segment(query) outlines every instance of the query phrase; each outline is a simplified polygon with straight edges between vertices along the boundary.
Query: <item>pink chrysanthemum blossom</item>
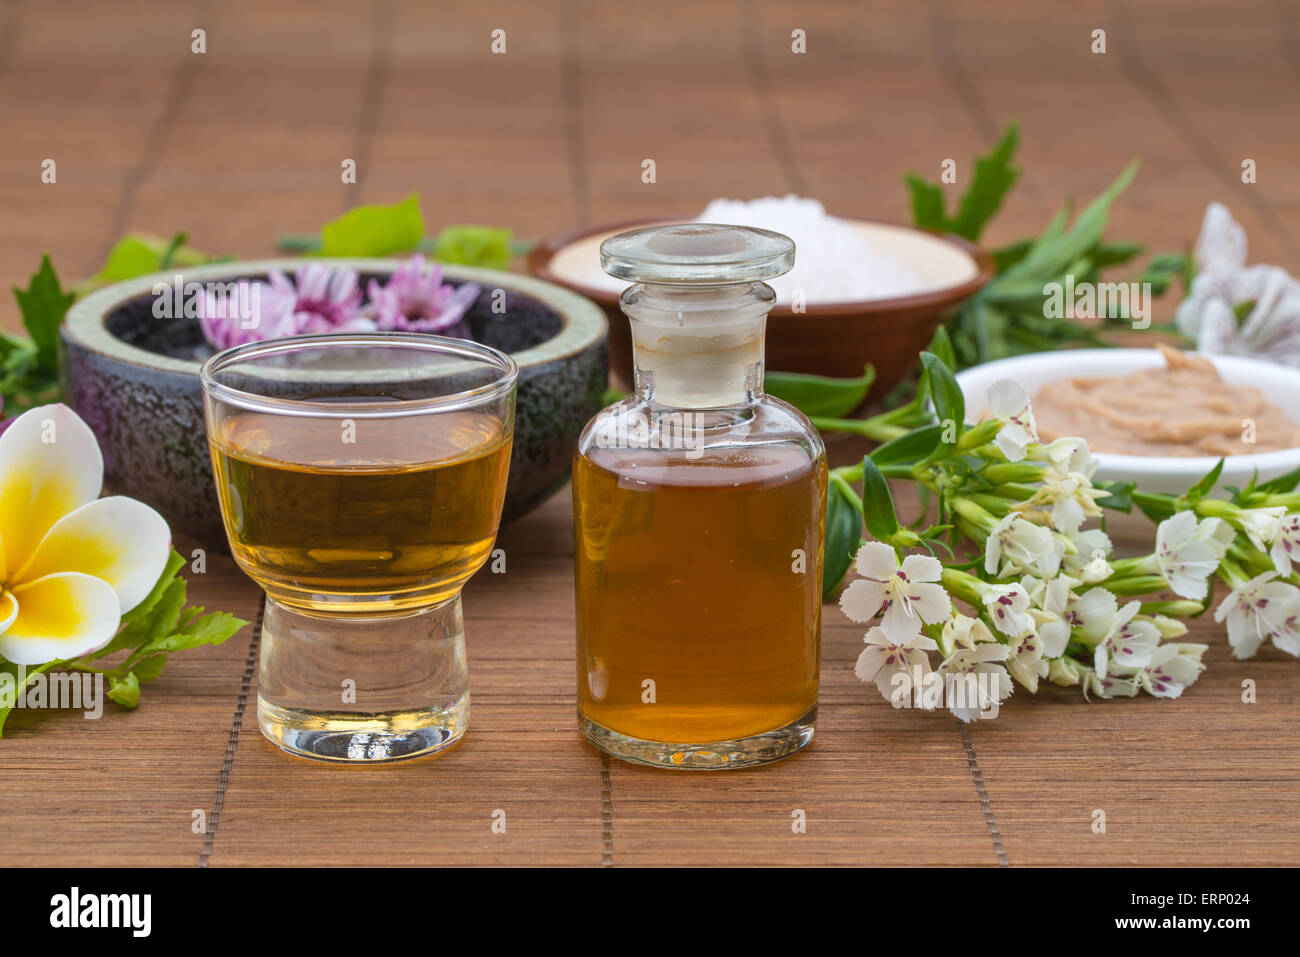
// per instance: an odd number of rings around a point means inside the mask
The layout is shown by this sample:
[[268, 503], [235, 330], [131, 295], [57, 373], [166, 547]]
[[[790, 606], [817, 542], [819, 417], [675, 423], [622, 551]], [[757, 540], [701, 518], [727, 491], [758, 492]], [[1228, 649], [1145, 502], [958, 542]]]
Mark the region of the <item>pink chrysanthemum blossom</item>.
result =
[[457, 333], [456, 328], [478, 296], [480, 289], [475, 283], [465, 283], [457, 287], [442, 282], [441, 266], [426, 261], [422, 255], [417, 254], [393, 273], [385, 286], [372, 279], [369, 285], [370, 304], [364, 313], [373, 319], [380, 330]]
[[231, 288], [210, 288], [199, 302], [199, 322], [205, 338], [215, 349], [222, 350], [254, 341], [261, 341], [301, 334], [346, 331], [375, 331], [374, 321], [360, 314], [361, 293], [357, 272], [346, 268], [332, 268], [320, 263], [309, 263], [295, 271], [294, 281], [278, 270], [268, 272], [269, 282], [240, 281]]
[[259, 340], [292, 335], [291, 314], [282, 308], [273, 314], [270, 307], [273, 303], [270, 286], [263, 282], [239, 281], [234, 286], [219, 290], [209, 287], [204, 296], [198, 300], [198, 318], [204, 337], [213, 348], [222, 350]]
[[296, 334], [322, 333], [346, 331], [374, 331], [375, 325], [359, 314], [362, 293], [356, 271], [343, 267], [332, 267], [319, 263], [309, 263], [295, 271], [296, 284], [277, 269], [269, 272], [271, 302], [269, 311], [272, 317], [288, 312], [292, 317], [292, 325]]

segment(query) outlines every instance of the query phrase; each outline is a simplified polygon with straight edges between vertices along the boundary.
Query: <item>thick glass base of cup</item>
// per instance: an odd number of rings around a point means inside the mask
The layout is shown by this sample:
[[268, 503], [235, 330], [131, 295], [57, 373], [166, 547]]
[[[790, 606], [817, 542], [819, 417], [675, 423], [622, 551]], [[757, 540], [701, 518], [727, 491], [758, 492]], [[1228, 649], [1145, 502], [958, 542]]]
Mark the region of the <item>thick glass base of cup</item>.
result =
[[812, 741], [817, 710], [815, 706], [806, 713], [783, 727], [737, 739], [706, 743], [676, 743], [652, 741], [630, 737], [598, 724], [579, 713], [579, 726], [583, 737], [596, 748], [614, 757], [631, 763], [675, 770], [722, 770], [752, 767], [777, 761], [796, 753]]
[[268, 597], [263, 618], [259, 674], [258, 717], [260, 730], [272, 743], [291, 753], [320, 760], [360, 764], [402, 760], [430, 754], [455, 743], [468, 728], [470, 701], [460, 595], [438, 605], [384, 616], [328, 615], [293, 610]]

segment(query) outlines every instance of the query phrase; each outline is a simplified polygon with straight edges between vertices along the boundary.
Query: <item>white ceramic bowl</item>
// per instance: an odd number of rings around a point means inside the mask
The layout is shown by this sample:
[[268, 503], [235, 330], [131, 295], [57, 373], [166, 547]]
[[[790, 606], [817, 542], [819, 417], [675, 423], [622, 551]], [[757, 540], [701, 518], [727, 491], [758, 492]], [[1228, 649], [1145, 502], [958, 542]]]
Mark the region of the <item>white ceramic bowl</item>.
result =
[[[975, 421], [988, 412], [987, 389], [995, 382], [1008, 377], [1017, 381], [1033, 396], [1048, 383], [1068, 378], [1124, 376], [1145, 368], [1159, 368], [1165, 364], [1161, 354], [1155, 349], [1088, 349], [1039, 353], [991, 362], [962, 371], [956, 376], [965, 398], [968, 420]], [[1174, 457], [1116, 454], [1092, 450], [1099, 464], [1095, 479], [1132, 481], [1145, 491], [1175, 493], [1184, 491], [1218, 462], [1213, 456]], [[1256, 359], [1242, 357], [1207, 355], [1225, 382], [1234, 385], [1251, 385], [1261, 390], [1268, 399], [1295, 421], [1300, 423], [1300, 370]], [[1300, 447], [1278, 451], [1227, 456], [1219, 485], [1245, 486], [1257, 469], [1261, 482], [1300, 467]]]

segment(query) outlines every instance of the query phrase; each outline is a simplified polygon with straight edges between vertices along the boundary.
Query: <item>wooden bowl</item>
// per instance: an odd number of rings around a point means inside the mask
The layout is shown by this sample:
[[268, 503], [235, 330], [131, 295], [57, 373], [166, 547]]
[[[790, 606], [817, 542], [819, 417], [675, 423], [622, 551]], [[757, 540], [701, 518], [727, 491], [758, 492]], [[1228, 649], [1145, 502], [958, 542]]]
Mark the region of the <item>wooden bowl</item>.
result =
[[[218, 508], [206, 439], [199, 368], [211, 352], [194, 318], [154, 319], [154, 285], [172, 283], [173, 274], [154, 274], [111, 285], [90, 294], [72, 307], [62, 328], [64, 390], [70, 404], [95, 432], [104, 455], [106, 481], [114, 491], [145, 501], [162, 513], [173, 527], [214, 548], [225, 549], [226, 539]], [[510, 353], [519, 365], [516, 423], [503, 521], [518, 517], [544, 500], [567, 480], [579, 431], [601, 407], [608, 376], [607, 323], [594, 304], [564, 289], [525, 276], [450, 265], [442, 271], [448, 283], [477, 282], [483, 291], [465, 317], [475, 340]], [[264, 278], [270, 268], [290, 272], [304, 264], [299, 259], [229, 263], [183, 270], [184, 283]], [[357, 270], [363, 279], [386, 276], [403, 263], [396, 260], [329, 260]], [[504, 290], [505, 313], [492, 309], [497, 289]]]
[[[766, 334], [766, 367], [771, 370], [856, 378], [870, 362], [877, 374], [868, 399], [883, 397], [909, 373], [939, 325], [992, 278], [995, 269], [990, 255], [963, 239], [907, 226], [868, 220], [844, 220], [862, 234], [872, 248], [908, 266], [927, 284], [925, 289], [913, 295], [854, 302], [811, 304], [799, 315], [788, 305], [778, 305], [769, 316]], [[589, 279], [593, 262], [598, 270], [600, 242], [612, 234], [648, 225], [688, 221], [689, 216], [666, 219], [640, 220], [583, 228], [554, 235], [538, 243], [530, 253], [527, 267], [536, 276], [579, 293], [601, 305], [609, 319], [611, 368], [629, 384], [632, 380], [632, 352], [630, 327], [617, 302], [625, 283], [610, 277], [599, 285]]]

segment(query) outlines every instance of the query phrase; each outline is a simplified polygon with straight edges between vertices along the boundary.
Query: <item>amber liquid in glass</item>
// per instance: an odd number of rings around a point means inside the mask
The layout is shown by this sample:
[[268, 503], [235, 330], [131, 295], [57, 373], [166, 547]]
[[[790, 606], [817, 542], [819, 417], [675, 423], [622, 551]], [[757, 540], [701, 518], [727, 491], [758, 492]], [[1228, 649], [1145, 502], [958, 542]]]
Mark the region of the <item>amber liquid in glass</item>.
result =
[[391, 611], [426, 605], [452, 597], [489, 556], [495, 537], [506, 483], [511, 441], [498, 418], [476, 411], [446, 412], [433, 416], [351, 420], [353, 432], [347, 435], [338, 419], [305, 417], [287, 421], [284, 416], [242, 410], [221, 421], [211, 443], [215, 476], [234, 556], [241, 567], [277, 600], [299, 608], [358, 612]]
[[781, 728], [814, 710], [818, 694], [821, 552], [826, 474], [825, 456], [812, 460], [803, 447], [772, 445], [699, 459], [657, 451], [594, 448], [576, 459], [574, 478], [577, 614], [578, 707], [581, 715], [595, 724], [635, 739], [686, 744], [728, 741]]

